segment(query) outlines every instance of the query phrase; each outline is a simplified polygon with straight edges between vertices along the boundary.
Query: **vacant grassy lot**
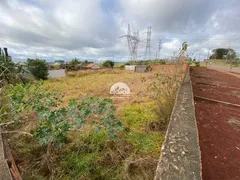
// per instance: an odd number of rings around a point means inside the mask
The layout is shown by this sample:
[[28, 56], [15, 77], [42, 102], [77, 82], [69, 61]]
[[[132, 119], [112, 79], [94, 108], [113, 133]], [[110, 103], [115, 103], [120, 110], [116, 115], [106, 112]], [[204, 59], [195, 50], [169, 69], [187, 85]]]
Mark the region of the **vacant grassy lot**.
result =
[[[118, 141], [114, 141], [105, 136], [105, 132], [98, 133], [93, 131], [90, 124], [82, 131], [73, 131], [69, 134], [68, 141], [61, 149], [57, 149], [52, 153], [50, 161], [52, 165], [44, 166], [41, 160], [46, 152], [39, 146], [36, 141], [28, 137], [20, 137], [17, 135], [11, 137], [11, 145], [13, 153], [24, 179], [125, 179], [153, 179], [162, 144], [164, 140], [167, 119], [169, 118], [174, 101], [174, 98], [167, 99], [170, 97], [175, 97], [177, 88], [183, 75], [183, 68], [178, 66], [166, 66], [154, 66], [152, 71], [147, 73], [136, 73], [119, 69], [109, 70], [69, 72], [67, 77], [59, 79], [45, 81], [44, 87], [51, 91], [57, 90], [64, 95], [61, 106], [66, 106], [69, 100], [74, 98], [80, 99], [88, 95], [93, 96], [100, 96], [112, 99], [116, 108], [116, 114], [124, 127], [124, 131], [120, 132]], [[125, 82], [129, 87], [132, 94], [128, 97], [120, 97], [109, 95], [110, 87], [117, 82]], [[34, 126], [34, 115], [29, 119], [33, 120], [20, 127], [31, 132], [31, 126]]]
[[[135, 73], [131, 71], [119, 70], [106, 70], [102, 71], [88, 72], [83, 71], [83, 75], [81, 71], [79, 72], [69, 72], [68, 75], [70, 76], [60, 79], [50, 80], [45, 83], [46, 87], [51, 90], [56, 89], [62, 92], [64, 95], [63, 101], [66, 102], [70, 99], [75, 98], [81, 98], [87, 95], [93, 96], [96, 95], [114, 99], [109, 93], [111, 87], [114, 83], [118, 82], [122, 82], [126, 83], [129, 87], [131, 91], [131, 95], [129, 98], [125, 98], [121, 99], [122, 98], [115, 99], [116, 103], [120, 105], [133, 101], [137, 99], [146, 97], [146, 89], [147, 87], [144, 82], [142, 82], [143, 77], [150, 81], [153, 76], [154, 72], [142, 74], [138, 73]], [[121, 101], [121, 104], [116, 102]]]

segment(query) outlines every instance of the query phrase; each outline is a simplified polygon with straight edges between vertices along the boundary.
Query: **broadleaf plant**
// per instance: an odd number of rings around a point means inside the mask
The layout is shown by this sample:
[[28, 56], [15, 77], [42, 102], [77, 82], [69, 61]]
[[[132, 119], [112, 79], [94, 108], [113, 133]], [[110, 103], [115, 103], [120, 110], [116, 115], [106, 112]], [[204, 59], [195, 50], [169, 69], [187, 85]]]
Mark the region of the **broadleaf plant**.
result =
[[33, 85], [27, 84], [19, 84], [15, 86], [9, 90], [10, 95], [11, 103], [16, 110], [14, 113], [15, 119], [19, 118], [21, 114], [24, 110], [30, 110], [36, 112], [38, 121], [38, 128], [34, 133], [34, 137], [36, 137], [41, 145], [46, 145], [52, 143], [59, 147], [66, 142], [67, 136], [70, 129], [79, 130], [84, 127], [87, 123], [96, 127], [96, 130], [106, 130], [109, 136], [113, 137], [115, 139], [119, 138], [118, 137], [117, 131], [124, 129], [120, 121], [116, 118], [115, 113], [116, 109], [115, 109], [113, 101], [110, 99], [103, 98], [96, 96], [92, 97], [88, 96], [82, 99], [78, 100], [74, 99], [70, 100], [68, 106], [60, 108], [61, 100], [63, 96], [58, 92], [51, 92], [44, 88], [42, 80]]

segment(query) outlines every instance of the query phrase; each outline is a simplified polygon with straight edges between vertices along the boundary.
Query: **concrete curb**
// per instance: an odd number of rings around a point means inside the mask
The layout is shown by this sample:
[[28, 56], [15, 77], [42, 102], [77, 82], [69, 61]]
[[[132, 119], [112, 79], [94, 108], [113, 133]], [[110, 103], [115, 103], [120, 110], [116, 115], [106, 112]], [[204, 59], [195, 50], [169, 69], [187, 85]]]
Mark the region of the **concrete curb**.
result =
[[192, 85], [188, 68], [183, 81], [179, 90], [170, 120], [166, 134], [164, 143], [163, 143], [160, 157], [156, 171], [155, 180], [201, 180], [202, 178], [201, 163], [201, 159], [199, 143], [198, 132], [195, 115], [194, 99], [193, 98]]
[[5, 157], [4, 145], [2, 136], [1, 131], [2, 131], [0, 128], [0, 180], [12, 180], [12, 178], [10, 170], [8, 165], [7, 160]]

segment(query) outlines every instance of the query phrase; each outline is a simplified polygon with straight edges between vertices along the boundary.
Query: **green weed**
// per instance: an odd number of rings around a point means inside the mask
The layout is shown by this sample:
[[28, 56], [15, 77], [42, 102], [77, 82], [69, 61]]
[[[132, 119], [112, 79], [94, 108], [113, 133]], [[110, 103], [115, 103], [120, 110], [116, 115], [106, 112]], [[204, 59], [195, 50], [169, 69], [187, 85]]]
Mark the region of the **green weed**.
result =
[[157, 116], [153, 110], [154, 109], [154, 105], [151, 103], [147, 103], [143, 104], [132, 104], [128, 105], [123, 109], [122, 116], [122, 121], [124, 125], [134, 131], [144, 131], [148, 125], [148, 123], [152, 122], [157, 121]]
[[163, 134], [159, 132], [152, 132], [148, 133], [144, 132], [141, 133], [133, 132], [128, 134], [127, 141], [133, 144], [137, 152], [147, 154], [151, 154], [151, 156], [155, 156], [154, 155], [158, 156], [160, 152], [161, 144], [163, 143], [164, 139], [164, 134]]
[[132, 104], [127, 106], [123, 109], [123, 113], [122, 122], [130, 131], [127, 135], [126, 138], [127, 142], [132, 143], [137, 151], [140, 153], [146, 153], [157, 154], [160, 152], [160, 148], [164, 138], [163, 134], [160, 132], [156, 132], [150, 131], [149, 126], [149, 124], [153, 123], [158, 121], [158, 117], [156, 113], [154, 111], [154, 104], [152, 103], [146, 103], [141, 105], [137, 104]]

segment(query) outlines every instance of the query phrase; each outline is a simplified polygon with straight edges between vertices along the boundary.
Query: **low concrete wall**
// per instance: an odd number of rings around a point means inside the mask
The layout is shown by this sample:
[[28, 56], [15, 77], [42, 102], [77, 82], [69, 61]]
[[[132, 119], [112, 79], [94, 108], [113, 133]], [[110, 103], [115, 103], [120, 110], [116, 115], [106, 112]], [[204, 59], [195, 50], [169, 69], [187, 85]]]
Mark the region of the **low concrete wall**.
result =
[[125, 70], [128, 70], [135, 71], [136, 65], [125, 65]]
[[9, 167], [7, 161], [6, 157], [5, 159], [4, 145], [2, 136], [1, 132], [1, 128], [0, 130], [0, 180], [12, 180], [12, 178]]
[[178, 93], [174, 108], [171, 116], [167, 132], [165, 138], [164, 145], [163, 143], [159, 161], [158, 166], [156, 171], [155, 180], [202, 180], [201, 169], [201, 162], [199, 142], [197, 126], [195, 116], [194, 100], [193, 97], [191, 80], [190, 79], [189, 70], [188, 70], [183, 81]]
[[49, 73], [48, 78], [58, 78], [65, 77], [66, 76], [65, 69], [61, 69], [57, 70], [49, 70]]
[[11, 150], [8, 144], [6, 137], [4, 137], [2, 133], [1, 134], [2, 130], [0, 127], [0, 180], [22, 180], [21, 176], [17, 167], [14, 160], [13, 156], [11, 152]]

